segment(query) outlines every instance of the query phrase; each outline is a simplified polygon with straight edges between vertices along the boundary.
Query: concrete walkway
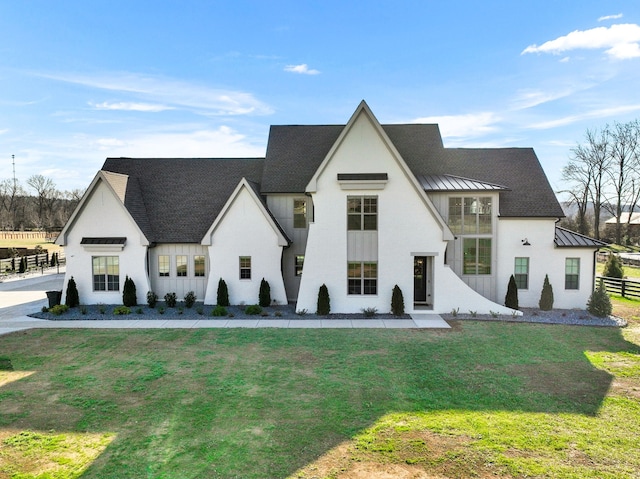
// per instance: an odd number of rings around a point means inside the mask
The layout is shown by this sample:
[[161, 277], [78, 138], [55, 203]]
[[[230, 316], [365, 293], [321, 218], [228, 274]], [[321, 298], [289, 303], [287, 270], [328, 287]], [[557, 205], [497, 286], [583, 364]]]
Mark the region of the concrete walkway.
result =
[[149, 320], [134, 319], [128, 320], [60, 320], [52, 321], [33, 318], [28, 315], [39, 311], [48, 304], [45, 291], [54, 290], [61, 290], [63, 286], [64, 274], [39, 274], [0, 283], [0, 335], [32, 328], [60, 328], [121, 329], [134, 328], [138, 329], [151, 328], [332, 328], [372, 328], [401, 329], [450, 328], [449, 324], [436, 314], [422, 313], [411, 315], [411, 319], [307, 319], [289, 318], [267, 319], [207, 319], [179, 320], [175, 319]]

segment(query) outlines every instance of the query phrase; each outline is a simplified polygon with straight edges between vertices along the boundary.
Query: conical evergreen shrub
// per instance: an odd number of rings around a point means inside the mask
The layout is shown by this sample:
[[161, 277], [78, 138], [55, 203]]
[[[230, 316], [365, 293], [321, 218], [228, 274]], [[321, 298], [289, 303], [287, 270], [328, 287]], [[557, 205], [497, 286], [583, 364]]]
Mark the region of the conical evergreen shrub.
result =
[[129, 307], [137, 305], [137, 300], [136, 287], [134, 281], [127, 275], [124, 283], [123, 290], [123, 305]]
[[600, 280], [597, 288], [592, 293], [587, 303], [587, 311], [597, 317], [606, 317], [610, 315], [612, 311], [612, 306], [611, 301], [607, 293], [602, 280]]
[[547, 274], [545, 277], [542, 290], [541, 295], [539, 302], [539, 309], [545, 311], [549, 311], [553, 308], [554, 298], [553, 289], [550, 283]]
[[267, 307], [271, 305], [270, 287], [269, 283], [263, 278], [262, 278], [259, 290], [259, 305], [262, 307]]
[[617, 278], [621, 279], [624, 275], [624, 270], [619, 258], [617, 254], [610, 253], [605, 264], [603, 272], [603, 277]]
[[319, 289], [317, 304], [317, 314], [325, 316], [330, 313], [330, 299], [328, 289], [324, 283]]
[[507, 292], [505, 298], [505, 306], [512, 309], [517, 310], [519, 309], [518, 294], [517, 284], [516, 283], [515, 278], [512, 274], [509, 280]]
[[65, 301], [65, 305], [71, 308], [78, 306], [80, 302], [79, 299], [79, 295], [75, 280], [72, 275], [68, 282], [66, 293]]
[[404, 303], [403, 294], [401, 290], [398, 285], [395, 285], [392, 291], [391, 310], [392, 314], [396, 316], [403, 316], [405, 311], [404, 307]]
[[228, 289], [226, 282], [221, 278], [218, 283], [217, 296], [217, 306], [230, 306], [229, 298]]

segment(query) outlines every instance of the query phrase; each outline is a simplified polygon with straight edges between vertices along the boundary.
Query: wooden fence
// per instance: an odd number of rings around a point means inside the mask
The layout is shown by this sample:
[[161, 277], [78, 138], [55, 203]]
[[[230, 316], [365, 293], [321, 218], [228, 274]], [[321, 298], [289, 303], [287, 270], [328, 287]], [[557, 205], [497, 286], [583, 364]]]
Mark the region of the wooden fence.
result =
[[[51, 255], [46, 253], [39, 254], [26, 256], [27, 264], [26, 272], [50, 268]], [[0, 260], [0, 274], [9, 274], [18, 273], [20, 266], [21, 257], [4, 259]], [[58, 264], [65, 264], [66, 262], [63, 251], [58, 252]]]
[[607, 293], [625, 297], [625, 298], [640, 299], [640, 281], [636, 280], [623, 279], [606, 277], [596, 276], [596, 287], [601, 279], [603, 282]]

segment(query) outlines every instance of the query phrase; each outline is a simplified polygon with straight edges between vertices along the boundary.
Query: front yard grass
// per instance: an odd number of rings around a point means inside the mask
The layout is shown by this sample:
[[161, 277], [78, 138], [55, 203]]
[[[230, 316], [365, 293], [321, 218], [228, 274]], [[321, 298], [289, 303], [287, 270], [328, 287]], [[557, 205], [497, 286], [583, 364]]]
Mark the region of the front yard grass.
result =
[[640, 470], [640, 334], [632, 313], [626, 329], [469, 321], [453, 322], [453, 330], [297, 330], [293, 329], [169, 330], [31, 330], [0, 337], [0, 478], [289, 478], [464, 477], [637, 478]]

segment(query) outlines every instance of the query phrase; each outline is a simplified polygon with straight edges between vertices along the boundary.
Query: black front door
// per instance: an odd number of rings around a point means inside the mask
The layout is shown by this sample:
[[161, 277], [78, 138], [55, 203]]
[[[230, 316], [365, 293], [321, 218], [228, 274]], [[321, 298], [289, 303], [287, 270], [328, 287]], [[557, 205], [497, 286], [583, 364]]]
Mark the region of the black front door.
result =
[[426, 303], [427, 299], [427, 278], [426, 257], [420, 256], [416, 256], [414, 259], [414, 303]]

